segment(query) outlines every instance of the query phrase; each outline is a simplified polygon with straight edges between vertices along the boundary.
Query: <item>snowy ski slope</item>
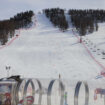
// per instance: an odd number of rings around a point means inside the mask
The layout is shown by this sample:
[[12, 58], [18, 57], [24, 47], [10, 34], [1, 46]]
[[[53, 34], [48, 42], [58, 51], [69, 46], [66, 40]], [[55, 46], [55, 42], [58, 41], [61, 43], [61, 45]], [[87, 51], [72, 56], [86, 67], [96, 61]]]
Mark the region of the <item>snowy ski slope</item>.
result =
[[[12, 68], [10, 72], [10, 75], [20, 74], [24, 77], [43, 78], [58, 78], [59, 73], [63, 79], [84, 80], [94, 80], [97, 75], [102, 71], [102, 68], [98, 65], [96, 63], [91, 57], [86, 50], [83, 45], [78, 42], [78, 40], [73, 34], [73, 33], [70, 26], [70, 28], [67, 32], [63, 33], [57, 28], [54, 28], [53, 26], [47, 18], [42, 14], [37, 14], [36, 17], [37, 21], [36, 26], [28, 30], [21, 29], [20, 31], [16, 32], [17, 35], [17, 32], [19, 36], [16, 40], [12, 42], [12, 44], [0, 50], [0, 77], [3, 77], [7, 75], [7, 71], [5, 70], [5, 66], [11, 66]], [[33, 20], [35, 23], [35, 18]]]

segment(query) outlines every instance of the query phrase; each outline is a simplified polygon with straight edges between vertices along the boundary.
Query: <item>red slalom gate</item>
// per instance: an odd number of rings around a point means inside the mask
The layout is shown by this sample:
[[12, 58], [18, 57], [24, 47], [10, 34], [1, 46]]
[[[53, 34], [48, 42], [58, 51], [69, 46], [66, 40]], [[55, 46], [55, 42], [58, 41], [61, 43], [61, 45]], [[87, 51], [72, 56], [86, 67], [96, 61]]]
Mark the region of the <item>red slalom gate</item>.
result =
[[[88, 53], [91, 57], [96, 63], [97, 64], [102, 68], [102, 71], [103, 69], [105, 73], [105, 68], [100, 62], [95, 59], [95, 58], [88, 49], [84, 43], [85, 42], [81, 42], [83, 46], [84, 46]], [[80, 37], [79, 39], [78, 34], [77, 36], [73, 30], [72, 28], [73, 35], [74, 34], [80, 42]], [[102, 75], [102, 74], [101, 73], [101, 75]], [[103, 74], [103, 76], [104, 76], [104, 75]]]

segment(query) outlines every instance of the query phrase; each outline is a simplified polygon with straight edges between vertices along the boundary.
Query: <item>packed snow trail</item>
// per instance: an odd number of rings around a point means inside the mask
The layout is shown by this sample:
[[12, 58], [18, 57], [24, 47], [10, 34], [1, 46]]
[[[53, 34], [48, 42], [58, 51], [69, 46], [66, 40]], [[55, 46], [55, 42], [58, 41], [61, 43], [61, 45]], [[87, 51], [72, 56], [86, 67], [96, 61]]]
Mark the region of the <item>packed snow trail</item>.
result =
[[14, 41], [14, 43], [4, 49], [3, 48], [0, 52], [0, 65], [1, 63], [0, 72], [0, 77], [2, 77], [6, 76], [6, 73], [5, 66], [8, 65], [12, 67], [10, 74], [14, 75], [15, 74], [19, 74], [25, 77], [44, 78], [58, 78], [58, 76], [60, 73], [62, 78], [66, 78], [78, 80], [94, 80], [94, 77], [100, 72], [100, 68], [91, 58], [88, 54], [87, 52], [81, 44], [77, 42], [77, 38], [73, 35], [72, 31], [64, 32], [60, 32], [58, 28], [54, 28], [53, 26], [47, 18], [42, 14], [38, 14], [37, 16], [36, 14], [37, 22], [37, 27], [34, 28], [30, 30], [21, 30], [20, 35], [18, 39]]
[[[105, 71], [105, 69], [104, 65], [103, 65], [97, 60], [96, 59], [89, 50], [86, 46], [84, 42], [81, 42], [81, 43], [87, 51], [88, 53], [91, 57], [96, 63], [98, 65], [99, 65], [102, 70]], [[77, 38], [79, 42], [80, 40], [80, 39], [78, 35], [73, 31], [73, 33]]]

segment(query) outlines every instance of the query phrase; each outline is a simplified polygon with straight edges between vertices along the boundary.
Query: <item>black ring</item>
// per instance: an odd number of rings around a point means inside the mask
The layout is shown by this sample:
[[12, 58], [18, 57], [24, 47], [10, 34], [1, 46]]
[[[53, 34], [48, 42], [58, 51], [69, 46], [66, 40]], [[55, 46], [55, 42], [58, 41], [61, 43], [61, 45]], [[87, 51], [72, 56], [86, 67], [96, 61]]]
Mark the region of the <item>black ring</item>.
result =
[[89, 88], [87, 82], [83, 82], [79, 81], [76, 86], [75, 90], [74, 99], [74, 105], [78, 105], [78, 98], [81, 85], [84, 84], [85, 88], [85, 104], [83, 105], [88, 105], [89, 101]]
[[[47, 98], [47, 105], [51, 105], [51, 98], [52, 88], [54, 84], [54, 82], [57, 80], [52, 80], [49, 85], [48, 87]], [[65, 89], [63, 84], [59, 79], [59, 83], [61, 90], [61, 94], [60, 105], [63, 105], [64, 103], [64, 91]]]

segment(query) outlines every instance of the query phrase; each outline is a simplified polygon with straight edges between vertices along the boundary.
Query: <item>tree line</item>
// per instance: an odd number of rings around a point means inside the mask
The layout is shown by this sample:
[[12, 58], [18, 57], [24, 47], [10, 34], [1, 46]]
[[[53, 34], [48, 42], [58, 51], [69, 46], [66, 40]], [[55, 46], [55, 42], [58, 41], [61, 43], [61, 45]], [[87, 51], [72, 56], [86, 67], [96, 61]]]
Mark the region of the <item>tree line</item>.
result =
[[46, 17], [50, 19], [50, 20], [56, 28], [56, 25], [58, 27], [63, 31], [67, 30], [68, 28], [68, 22], [66, 21], [65, 12], [64, 14], [64, 9], [56, 8], [52, 8], [50, 9], [46, 9], [42, 11], [45, 13]]
[[78, 31], [81, 36], [91, 33], [95, 32], [93, 31], [98, 31], [98, 23], [101, 22], [105, 22], [105, 10], [93, 10], [91, 9], [87, 10], [83, 10], [71, 9], [71, 11], [70, 9], [68, 13], [70, 16], [72, 24]]
[[23, 12], [19, 13], [13, 17], [7, 20], [0, 21], [0, 41], [1, 45], [4, 45], [8, 40], [8, 38], [12, 38], [14, 35], [16, 29], [25, 28], [28, 26], [30, 26], [31, 22], [32, 24], [32, 19], [31, 19], [34, 14], [33, 11], [25, 11], [27, 12]]

